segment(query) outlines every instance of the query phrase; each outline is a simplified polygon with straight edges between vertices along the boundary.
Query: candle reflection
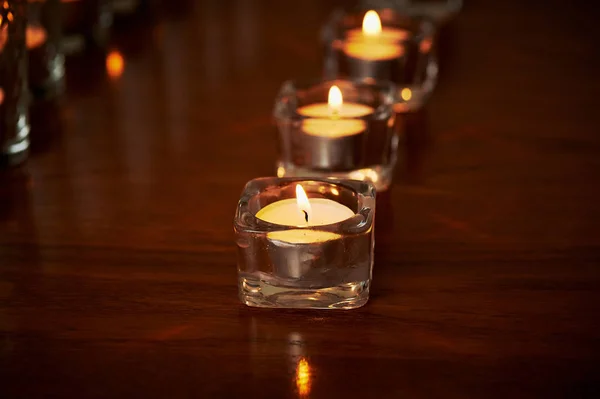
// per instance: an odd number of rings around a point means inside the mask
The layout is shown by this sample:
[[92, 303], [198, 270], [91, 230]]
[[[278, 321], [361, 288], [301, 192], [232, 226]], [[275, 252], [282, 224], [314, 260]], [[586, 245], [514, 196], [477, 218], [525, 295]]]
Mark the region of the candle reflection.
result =
[[310, 366], [308, 362], [305, 358], [301, 358], [298, 363], [296, 370], [296, 385], [298, 392], [301, 397], [306, 396], [310, 393], [311, 385], [311, 373]]
[[311, 387], [311, 368], [306, 356], [306, 343], [300, 332], [293, 332], [288, 335], [288, 353], [291, 364], [295, 367], [294, 380], [299, 397], [305, 397], [310, 393]]

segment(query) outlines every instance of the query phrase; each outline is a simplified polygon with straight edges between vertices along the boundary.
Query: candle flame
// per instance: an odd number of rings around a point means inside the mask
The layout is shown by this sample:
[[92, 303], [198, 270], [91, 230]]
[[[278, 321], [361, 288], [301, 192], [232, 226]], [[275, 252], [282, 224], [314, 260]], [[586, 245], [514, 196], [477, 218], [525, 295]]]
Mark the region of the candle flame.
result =
[[311, 206], [305, 191], [301, 185], [297, 183], [296, 188], [296, 196], [298, 209], [303, 213], [306, 218], [307, 224], [310, 219], [311, 211]]
[[365, 15], [363, 21], [362, 29], [364, 34], [370, 36], [374, 36], [380, 34], [382, 30], [381, 21], [376, 11], [370, 9]]
[[338, 86], [334, 85], [330, 88], [328, 96], [328, 104], [331, 111], [338, 113], [341, 108], [343, 103], [343, 99], [341, 91]]

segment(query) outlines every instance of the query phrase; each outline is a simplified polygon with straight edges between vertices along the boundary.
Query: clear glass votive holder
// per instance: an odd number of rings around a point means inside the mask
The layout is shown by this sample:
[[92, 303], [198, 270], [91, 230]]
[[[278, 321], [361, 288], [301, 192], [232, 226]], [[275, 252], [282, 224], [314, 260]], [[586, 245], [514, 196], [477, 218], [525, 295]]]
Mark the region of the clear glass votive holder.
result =
[[[335, 12], [324, 30], [324, 37], [326, 50], [325, 59], [325, 75], [327, 79], [340, 78], [355, 79], [367, 82], [380, 81], [392, 81], [398, 90], [394, 110], [399, 113], [416, 111], [424, 105], [437, 84], [438, 68], [435, 40], [435, 25], [430, 20], [418, 17], [412, 17], [405, 13], [389, 8], [371, 10], [361, 10], [353, 12]], [[370, 33], [363, 32], [363, 23], [368, 12], [377, 12], [377, 17], [381, 27], [378, 32], [377, 22], [370, 18]]]
[[0, 165], [15, 165], [25, 160], [29, 152], [29, 134], [30, 130], [28, 112], [29, 101], [27, 71], [27, 63], [25, 39], [26, 25], [27, 0], [11, 0], [0, 2]]
[[460, 11], [463, 4], [463, 0], [361, 0], [360, 5], [366, 9], [376, 9], [391, 8], [407, 14], [412, 17], [425, 17], [434, 21], [438, 26], [446, 23], [456, 16]]
[[62, 26], [61, 19], [61, 7], [60, 0], [29, 0], [28, 24], [26, 34], [26, 44], [28, 52], [29, 86], [32, 93], [37, 97], [50, 97], [60, 94], [64, 88], [64, 76], [65, 72], [64, 57], [61, 47]]
[[[391, 182], [396, 161], [399, 138], [399, 131], [395, 125], [395, 115], [392, 108], [395, 102], [396, 89], [392, 83], [379, 82], [375, 84], [345, 80], [330, 80], [314, 82], [301, 82], [289, 81], [284, 83], [279, 93], [274, 109], [274, 116], [278, 131], [279, 145], [279, 160], [277, 166], [277, 176], [296, 177], [300, 176], [325, 177], [371, 181], [377, 190], [386, 190]], [[340, 89], [343, 104], [337, 113], [329, 104], [329, 95], [334, 85]]]
[[[268, 177], [255, 179], [247, 183], [238, 204], [234, 222], [234, 228], [238, 250], [238, 283], [240, 300], [246, 305], [256, 307], [334, 309], [350, 309], [360, 307], [368, 301], [373, 265], [375, 208], [375, 189], [369, 182], [329, 179], [316, 180]], [[297, 184], [301, 186], [306, 193], [312, 207], [307, 223], [296, 203]], [[348, 218], [336, 222], [335, 215], [343, 210]]]

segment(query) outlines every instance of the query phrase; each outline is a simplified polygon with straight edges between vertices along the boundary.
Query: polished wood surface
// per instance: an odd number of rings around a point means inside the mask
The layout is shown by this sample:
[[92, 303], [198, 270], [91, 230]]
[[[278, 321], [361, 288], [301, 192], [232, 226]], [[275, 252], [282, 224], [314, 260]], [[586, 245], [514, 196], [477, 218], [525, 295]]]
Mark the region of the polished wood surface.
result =
[[374, 282], [370, 303], [355, 311], [253, 310], [238, 303], [232, 217], [242, 187], [250, 178], [273, 174], [276, 150], [270, 110], [281, 82], [289, 77], [319, 76], [322, 64], [317, 32], [336, 3], [317, 0], [285, 2], [251, 0], [178, 2], [157, 16], [136, 17], [118, 24], [113, 35], [107, 73], [104, 56], [79, 57], [68, 60], [67, 96], [60, 104], [37, 104], [32, 111], [34, 150], [25, 166], [0, 173], [0, 398], [172, 398], [176, 397], [333, 398], [600, 397], [600, 213], [599, 58], [596, 41], [599, 31], [591, 6], [583, 2], [467, 2], [464, 11], [441, 32], [441, 80], [425, 112], [406, 117], [407, 132], [393, 189], [379, 197]]

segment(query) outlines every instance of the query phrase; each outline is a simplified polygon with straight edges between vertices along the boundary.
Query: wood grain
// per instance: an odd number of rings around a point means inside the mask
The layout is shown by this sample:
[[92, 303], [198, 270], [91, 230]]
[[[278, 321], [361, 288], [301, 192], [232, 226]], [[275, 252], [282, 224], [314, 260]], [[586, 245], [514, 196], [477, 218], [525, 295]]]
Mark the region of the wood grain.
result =
[[600, 150], [597, 73], [600, 63], [595, 41], [599, 28], [588, 5], [578, 2], [467, 2], [464, 11], [441, 32], [441, 80], [426, 110], [406, 118], [407, 134], [392, 191], [379, 197], [374, 285], [369, 304], [351, 312], [249, 309], [238, 302], [232, 224], [234, 209], [244, 183], [254, 177], [273, 174], [276, 151], [270, 110], [281, 81], [292, 77], [319, 76], [322, 64], [317, 32], [336, 3], [313, 0], [286, 2], [241, 0], [226, 2], [182, 2], [158, 17], [117, 24], [110, 51], [120, 51], [126, 62], [121, 77], [107, 78], [102, 55], [68, 60], [68, 93], [61, 103], [35, 106], [33, 134], [35, 149], [27, 165], [0, 174], [0, 396], [4, 398], [237, 397], [276, 398], [298, 397], [331, 398], [600, 397], [600, 309]]

